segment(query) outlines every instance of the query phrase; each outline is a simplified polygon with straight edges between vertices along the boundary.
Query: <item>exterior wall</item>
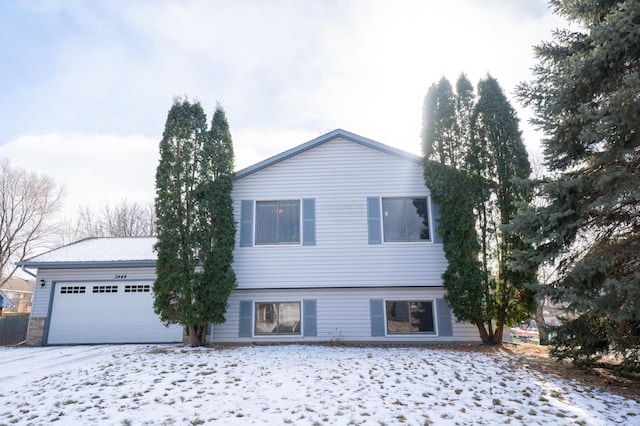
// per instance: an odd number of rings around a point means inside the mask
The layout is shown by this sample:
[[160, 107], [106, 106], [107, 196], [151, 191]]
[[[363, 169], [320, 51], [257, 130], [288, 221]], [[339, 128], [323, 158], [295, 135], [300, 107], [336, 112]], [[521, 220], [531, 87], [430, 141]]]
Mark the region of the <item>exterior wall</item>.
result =
[[27, 336], [27, 345], [43, 345], [44, 333], [49, 321], [48, 317], [53, 287], [53, 283], [60, 281], [71, 282], [75, 281], [79, 282], [112, 281], [116, 280], [116, 276], [127, 276], [117, 281], [134, 280], [155, 280], [155, 267], [149, 267], [147, 268], [122, 268], [70, 269], [39, 269], [36, 283], [43, 279], [46, 281], [45, 287], [41, 287], [38, 283], [35, 287], [32, 308]]
[[[372, 338], [370, 303], [370, 299], [411, 300], [434, 300], [443, 296], [444, 292], [443, 287], [409, 288], [386, 287], [386, 288], [363, 289], [347, 288], [316, 289], [266, 290], [235, 290], [230, 297], [225, 323], [211, 326], [211, 343], [234, 343], [307, 342], [326, 342], [333, 341], [356, 342], [409, 342], [413, 343], [479, 341], [478, 332], [474, 325], [453, 320], [452, 329], [452, 336], [439, 336], [435, 334], [405, 335], [390, 335]], [[316, 299], [316, 308], [317, 336], [312, 337], [300, 335], [296, 336], [284, 335], [239, 337], [240, 317], [240, 301], [267, 302], [302, 301], [308, 299]], [[255, 321], [255, 312], [252, 312], [252, 321]], [[305, 312], [301, 313], [303, 322]]]
[[[442, 273], [446, 267], [442, 244], [430, 242], [368, 244], [367, 197], [428, 196], [420, 164], [338, 138], [235, 181], [233, 196], [235, 217], [239, 225], [234, 254], [234, 267], [240, 289], [259, 288], [383, 287], [396, 286], [440, 286]], [[315, 198], [316, 230], [316, 245], [293, 245], [240, 247], [240, 200], [276, 200]], [[430, 227], [433, 233], [433, 222]]]

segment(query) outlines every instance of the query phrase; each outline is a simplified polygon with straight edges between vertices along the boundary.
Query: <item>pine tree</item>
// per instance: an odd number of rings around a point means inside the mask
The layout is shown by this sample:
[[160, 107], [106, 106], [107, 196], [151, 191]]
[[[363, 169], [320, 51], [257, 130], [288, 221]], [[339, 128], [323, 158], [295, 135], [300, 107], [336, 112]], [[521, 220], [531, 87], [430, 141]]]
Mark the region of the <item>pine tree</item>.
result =
[[475, 99], [471, 82], [462, 74], [456, 85], [456, 95], [452, 93], [450, 84], [444, 79], [430, 88], [425, 99], [423, 122], [423, 151], [425, 155], [425, 181], [435, 202], [441, 206], [440, 232], [448, 265], [442, 279], [447, 299], [457, 319], [475, 324], [484, 343], [501, 344], [504, 327], [526, 318], [535, 307], [534, 293], [524, 287], [531, 276], [512, 269], [512, 251], [524, 243], [503, 228], [515, 211], [516, 202], [528, 199], [523, 189], [515, 185], [514, 179], [528, 176], [530, 169], [514, 111], [495, 80], [490, 77], [479, 83], [479, 99]]
[[542, 290], [555, 301], [567, 305], [569, 315], [563, 324], [554, 330], [553, 354], [559, 358], [570, 358], [577, 363], [593, 363], [610, 350], [621, 356], [629, 367], [640, 369], [640, 145], [640, 32], [640, 4], [637, 0], [615, 1], [586, 0], [581, 2], [556, 0], [551, 2], [556, 12], [575, 24], [576, 30], [559, 30], [554, 33], [552, 42], [544, 43], [534, 48], [538, 63], [534, 69], [534, 80], [519, 86], [518, 95], [525, 105], [534, 107], [534, 124], [544, 131], [545, 164], [552, 176], [542, 186], [548, 204], [528, 211], [518, 219], [517, 227], [536, 249], [521, 258], [523, 265], [531, 270], [542, 264], [558, 265], [556, 281]]
[[164, 322], [181, 324], [187, 329], [192, 347], [204, 344], [207, 324], [211, 322], [223, 322], [227, 299], [235, 284], [235, 276], [231, 267], [235, 230], [231, 208], [231, 192], [233, 181], [233, 148], [224, 112], [218, 106], [211, 130], [207, 129], [206, 116], [200, 104], [184, 100], [175, 102], [169, 112], [160, 146], [160, 160], [156, 173], [156, 225], [157, 241], [155, 247], [158, 257], [156, 268], [157, 276], [154, 286], [154, 310]]

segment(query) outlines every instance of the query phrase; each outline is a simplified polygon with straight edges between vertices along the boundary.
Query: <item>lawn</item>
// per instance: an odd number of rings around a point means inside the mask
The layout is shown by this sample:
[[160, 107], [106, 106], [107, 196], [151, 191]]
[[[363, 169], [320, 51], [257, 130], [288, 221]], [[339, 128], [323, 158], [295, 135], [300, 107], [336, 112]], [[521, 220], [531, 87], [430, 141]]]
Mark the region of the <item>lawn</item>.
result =
[[0, 424], [98, 424], [121, 425], [221, 424], [370, 425], [463, 425], [486, 424], [539, 425], [616, 425], [640, 424], [640, 402], [632, 396], [623, 396], [577, 380], [555, 375], [551, 363], [546, 369], [534, 368], [526, 357], [505, 350], [489, 351], [471, 348], [366, 347], [294, 345], [217, 348], [190, 348], [179, 345], [104, 345], [92, 346], [0, 348]]

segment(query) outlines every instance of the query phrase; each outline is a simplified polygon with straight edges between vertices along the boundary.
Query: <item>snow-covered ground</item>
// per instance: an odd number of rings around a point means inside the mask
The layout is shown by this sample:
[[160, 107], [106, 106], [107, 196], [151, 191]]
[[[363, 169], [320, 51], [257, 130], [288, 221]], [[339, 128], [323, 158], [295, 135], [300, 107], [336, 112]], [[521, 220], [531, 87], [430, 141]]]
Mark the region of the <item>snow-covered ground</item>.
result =
[[118, 345], [27, 348], [0, 348], [0, 424], [91, 424], [126, 425], [199, 424], [392, 425], [396, 424], [425, 425], [509, 424], [514, 425], [620, 425], [640, 424], [640, 403], [619, 396], [540, 374], [518, 364], [517, 358], [506, 355], [419, 348], [386, 348], [311, 346], [272, 346], [194, 349], [177, 345]]

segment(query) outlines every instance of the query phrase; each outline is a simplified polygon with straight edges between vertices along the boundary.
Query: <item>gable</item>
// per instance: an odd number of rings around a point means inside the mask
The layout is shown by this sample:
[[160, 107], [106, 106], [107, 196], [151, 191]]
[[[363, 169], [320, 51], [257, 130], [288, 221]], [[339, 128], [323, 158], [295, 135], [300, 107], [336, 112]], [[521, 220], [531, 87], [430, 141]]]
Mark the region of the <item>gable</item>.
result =
[[264, 199], [275, 199], [325, 196], [335, 200], [342, 198], [347, 199], [364, 195], [429, 195], [424, 183], [421, 161], [397, 156], [356, 143], [338, 136], [311, 149], [302, 151], [284, 160], [276, 162], [237, 179], [234, 185], [234, 199], [244, 199], [258, 196]]
[[291, 149], [251, 166], [236, 172], [236, 178], [240, 179], [306, 152], [336, 139], [342, 139], [372, 150], [376, 151], [417, 164], [422, 164], [422, 159], [418, 156], [355, 134], [341, 129], [337, 129], [331, 132]]

